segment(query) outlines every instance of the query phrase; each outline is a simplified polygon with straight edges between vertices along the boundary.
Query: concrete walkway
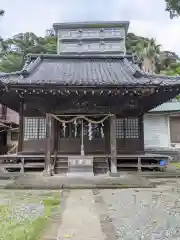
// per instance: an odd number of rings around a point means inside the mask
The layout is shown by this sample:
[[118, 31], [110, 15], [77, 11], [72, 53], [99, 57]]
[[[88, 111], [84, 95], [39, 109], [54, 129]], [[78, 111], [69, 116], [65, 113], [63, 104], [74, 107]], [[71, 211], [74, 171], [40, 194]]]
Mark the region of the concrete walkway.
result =
[[98, 215], [97, 208], [95, 208], [94, 196], [93, 195], [92, 190], [71, 190], [69, 193], [68, 199], [67, 200], [65, 209], [63, 213], [61, 226], [59, 227], [57, 240], [62, 240], [67, 239], [78, 240], [102, 240], [106, 239], [101, 229], [100, 221]]

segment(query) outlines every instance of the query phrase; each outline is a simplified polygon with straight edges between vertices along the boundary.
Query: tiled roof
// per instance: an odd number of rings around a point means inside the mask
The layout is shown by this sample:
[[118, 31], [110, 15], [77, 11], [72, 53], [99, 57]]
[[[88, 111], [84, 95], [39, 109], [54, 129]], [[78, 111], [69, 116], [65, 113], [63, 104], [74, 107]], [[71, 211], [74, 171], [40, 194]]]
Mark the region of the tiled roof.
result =
[[140, 70], [138, 66], [134, 64], [126, 58], [121, 56], [107, 57], [109, 56], [70, 56], [48, 55], [43, 55], [35, 56], [31, 55], [31, 60], [29, 64], [21, 71], [17, 72], [4, 74], [0, 76], [0, 81], [4, 83], [37, 84], [46, 84], [46, 83], [70, 86], [108, 86], [151, 85], [169, 85], [180, 84], [180, 77], [171, 77], [163, 76], [159, 75], [147, 74]]
[[153, 109], [148, 113], [152, 113], [167, 112], [180, 112], [180, 102], [178, 101], [174, 102], [168, 102], [164, 103]]

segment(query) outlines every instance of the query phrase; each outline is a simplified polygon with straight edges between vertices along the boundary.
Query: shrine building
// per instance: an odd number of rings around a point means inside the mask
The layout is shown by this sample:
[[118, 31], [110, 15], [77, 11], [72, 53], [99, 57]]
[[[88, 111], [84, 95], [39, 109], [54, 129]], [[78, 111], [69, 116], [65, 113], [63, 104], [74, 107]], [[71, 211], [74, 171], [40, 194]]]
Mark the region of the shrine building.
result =
[[[1, 93], [0, 102], [9, 108], [19, 113], [19, 132], [17, 156], [23, 156], [23, 168], [27, 168], [32, 165], [48, 174], [56, 173], [87, 172], [94, 174], [120, 171], [122, 166], [126, 165], [126, 159], [136, 168], [139, 162], [135, 163], [130, 160], [132, 156], [143, 156], [144, 150], [143, 115], [150, 110], [174, 97], [180, 93], [180, 77], [170, 77], [143, 72], [136, 63], [134, 58], [126, 54], [125, 43], [129, 22], [84, 22], [80, 23], [57, 23], [53, 25], [57, 38], [57, 55], [45, 55], [28, 55], [26, 64], [21, 71], [0, 75], [0, 89]], [[29, 162], [24, 162], [29, 155]]]

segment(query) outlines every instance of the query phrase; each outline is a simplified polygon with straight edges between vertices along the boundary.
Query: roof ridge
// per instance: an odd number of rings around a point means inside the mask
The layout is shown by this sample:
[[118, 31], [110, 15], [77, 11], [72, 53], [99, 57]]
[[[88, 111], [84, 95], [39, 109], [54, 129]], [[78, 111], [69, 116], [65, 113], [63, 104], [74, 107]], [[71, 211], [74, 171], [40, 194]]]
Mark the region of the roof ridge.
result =
[[21, 72], [23, 76], [23, 77], [27, 77], [33, 73], [35, 71], [42, 61], [42, 57], [38, 56], [35, 60], [30, 62]]
[[131, 71], [133, 77], [134, 76], [136, 78], [140, 78], [144, 76], [144, 75], [141, 70], [141, 69], [136, 66], [136, 63], [135, 65], [132, 61], [131, 63], [127, 58], [124, 58], [124, 63], [129, 70]]
[[125, 58], [129, 59], [133, 59], [133, 56], [131, 55], [123, 55], [125, 54], [119, 55], [110, 55], [93, 54], [94, 55], [90, 54], [86, 55], [80, 54], [62, 54], [27, 54], [27, 56], [26, 57], [31, 59], [37, 59], [35, 58], [40, 57], [42, 59], [74, 59], [111, 59], [109, 60], [114, 59], [121, 60]]

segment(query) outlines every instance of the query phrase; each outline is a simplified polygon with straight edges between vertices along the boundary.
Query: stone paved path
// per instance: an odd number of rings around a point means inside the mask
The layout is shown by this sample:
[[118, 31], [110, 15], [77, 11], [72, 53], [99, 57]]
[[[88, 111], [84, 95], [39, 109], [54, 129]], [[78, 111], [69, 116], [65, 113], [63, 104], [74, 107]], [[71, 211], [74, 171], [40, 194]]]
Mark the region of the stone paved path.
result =
[[75, 240], [102, 240], [106, 239], [102, 231], [98, 214], [97, 209], [95, 206], [94, 198], [92, 190], [71, 190], [69, 193], [68, 199], [67, 200], [65, 209], [62, 216], [62, 223], [58, 231], [58, 240], [70, 239]]
[[[56, 238], [50, 238], [47, 240], [66, 240], [64, 239], [80, 240], [138, 240], [142, 239], [147, 240], [180, 240], [180, 179], [168, 180], [163, 183], [161, 178], [161, 180], [157, 187], [153, 189], [129, 189], [79, 190], [71, 190], [67, 191], [67, 198], [65, 194], [61, 196], [61, 210], [60, 223], [58, 223], [58, 238], [56, 230]], [[65, 199], [64, 204], [63, 203], [62, 199]], [[156, 178], [154, 182], [158, 182]]]

